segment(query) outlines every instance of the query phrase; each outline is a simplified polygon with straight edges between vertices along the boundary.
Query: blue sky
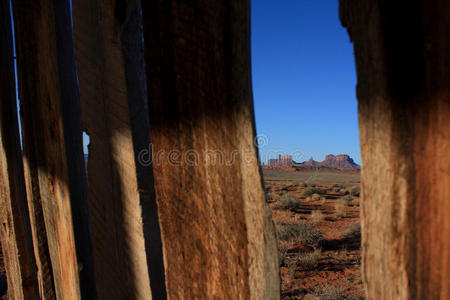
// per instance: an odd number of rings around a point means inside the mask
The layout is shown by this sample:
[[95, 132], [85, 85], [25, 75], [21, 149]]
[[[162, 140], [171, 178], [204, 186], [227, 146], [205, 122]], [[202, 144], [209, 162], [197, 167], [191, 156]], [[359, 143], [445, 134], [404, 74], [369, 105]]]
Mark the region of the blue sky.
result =
[[251, 0], [251, 27], [253, 89], [257, 132], [260, 136], [260, 155], [263, 162], [279, 153], [294, 154], [294, 158], [302, 162], [312, 156], [315, 160], [323, 160], [326, 154], [349, 154], [356, 162], [360, 163], [359, 137], [357, 120], [356, 77], [352, 45], [345, 29], [340, 25], [337, 0], [285, 0], [281, 1]]

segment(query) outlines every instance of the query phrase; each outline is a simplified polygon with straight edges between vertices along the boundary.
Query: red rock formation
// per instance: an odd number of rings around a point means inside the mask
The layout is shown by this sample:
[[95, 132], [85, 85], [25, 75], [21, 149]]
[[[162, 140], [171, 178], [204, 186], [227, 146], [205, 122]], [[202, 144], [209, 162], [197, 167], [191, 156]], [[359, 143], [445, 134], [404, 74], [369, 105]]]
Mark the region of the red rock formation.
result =
[[315, 161], [312, 157], [307, 161], [302, 163], [302, 165], [309, 166], [314, 166], [319, 165], [319, 162]]
[[318, 164], [320, 165], [329, 167], [346, 168], [359, 168], [359, 164], [358, 166], [349, 155], [343, 154], [335, 156], [331, 154], [326, 156], [325, 160], [322, 162]]
[[335, 156], [335, 155], [330, 154], [328, 155], [327, 155], [324, 161], [320, 162], [315, 161], [312, 157], [307, 161], [304, 162], [299, 165], [302, 166], [320, 166], [334, 168], [358, 169], [360, 168], [360, 166], [354, 162], [352, 158], [349, 155], [343, 154]]
[[277, 159], [269, 159], [268, 162], [268, 166], [274, 167], [285, 166], [292, 166], [294, 163], [291, 155], [283, 155], [283, 156], [280, 154]]

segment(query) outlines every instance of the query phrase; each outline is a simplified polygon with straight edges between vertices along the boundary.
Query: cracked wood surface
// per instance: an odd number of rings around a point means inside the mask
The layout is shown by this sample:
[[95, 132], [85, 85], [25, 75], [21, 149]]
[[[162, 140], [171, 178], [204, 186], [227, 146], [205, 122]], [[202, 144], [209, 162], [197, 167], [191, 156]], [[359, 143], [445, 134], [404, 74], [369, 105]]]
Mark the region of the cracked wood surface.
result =
[[354, 45], [358, 81], [357, 90], [361, 150], [362, 154], [362, 225], [363, 275], [369, 299], [450, 299], [450, 210], [450, 121], [450, 48], [449, 44], [450, 22], [450, 6], [448, 1], [410, 1], [406, 4], [389, 1], [367, 1], [341, 0], [341, 21], [348, 31]]
[[124, 298], [129, 299], [165, 299], [164, 272], [158, 219], [154, 191], [152, 170], [150, 166], [142, 166], [137, 160], [140, 151], [149, 148], [148, 115], [147, 111], [140, 8], [140, 1], [127, 1], [82, 0], [73, 2], [74, 32], [82, 110], [83, 128], [90, 136], [88, 166], [89, 196], [97, 286], [100, 299]]

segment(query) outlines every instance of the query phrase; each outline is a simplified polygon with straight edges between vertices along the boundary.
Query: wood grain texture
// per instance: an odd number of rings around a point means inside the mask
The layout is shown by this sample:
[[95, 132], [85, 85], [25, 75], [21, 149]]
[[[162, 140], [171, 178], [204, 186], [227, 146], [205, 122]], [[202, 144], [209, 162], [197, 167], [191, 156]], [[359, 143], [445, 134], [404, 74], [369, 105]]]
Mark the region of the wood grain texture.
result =
[[279, 284], [277, 255], [273, 225], [265, 203], [260, 172], [257, 162], [257, 151], [253, 139], [255, 135], [251, 86], [249, 39], [249, 1], [143, 1], [144, 34], [154, 175], [163, 244], [167, 292], [169, 299], [279, 299]]
[[17, 110], [15, 92], [15, 78], [10, 2], [6, 0], [0, 0], [0, 127], [0, 140], [1, 144], [0, 153], [0, 236], [5, 260], [4, 263], [7, 271], [8, 291], [8, 299], [39, 299], [37, 274], [33, 248], [32, 236], [27, 204], [19, 131], [17, 116]]
[[13, 1], [18, 64], [19, 92], [23, 114], [23, 127], [24, 153], [31, 185], [26, 186], [32, 189], [29, 194], [38, 192], [44, 218], [56, 298], [63, 299], [96, 298], [96, 294], [93, 273], [92, 249], [90, 240], [86, 177], [82, 148], [80, 109], [76, 81], [69, 1], [41, 1], [31, 2]]
[[411, 1], [404, 3], [389, 1], [367, 1], [341, 0], [340, 6], [342, 23], [347, 29], [354, 44], [358, 81], [357, 91], [362, 159], [362, 219], [363, 275], [369, 299], [450, 299], [450, 210], [450, 124], [449, 120], [450, 108], [450, 9], [448, 1]]
[[140, 165], [137, 160], [140, 151], [149, 148], [149, 134], [148, 115], [146, 103], [145, 74], [142, 39], [140, 1], [79, 0], [73, 2], [74, 31], [83, 121], [83, 128], [90, 136], [88, 168], [89, 192], [97, 286], [100, 299], [158, 299], [165, 299], [164, 272], [159, 227], [151, 166]]

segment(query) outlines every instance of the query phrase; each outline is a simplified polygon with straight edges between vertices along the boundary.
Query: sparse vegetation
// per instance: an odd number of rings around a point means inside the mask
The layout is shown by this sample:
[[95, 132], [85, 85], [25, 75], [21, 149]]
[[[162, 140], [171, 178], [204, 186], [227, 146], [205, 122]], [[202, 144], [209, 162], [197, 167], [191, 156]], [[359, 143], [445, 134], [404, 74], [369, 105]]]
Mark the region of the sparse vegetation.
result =
[[[272, 169], [264, 169], [263, 172], [265, 180], [288, 180], [306, 182], [315, 172], [288, 172], [280, 170]], [[325, 182], [341, 184], [346, 184], [350, 182], [359, 182], [360, 178], [360, 174], [341, 174], [333, 173], [319, 172], [314, 179], [315, 182]], [[307, 185], [314, 184], [316, 183], [310, 183]]]
[[302, 196], [307, 197], [305, 198], [310, 197], [314, 194], [317, 194], [322, 195], [327, 193], [326, 189], [322, 189], [313, 187], [307, 187], [303, 192]]
[[355, 198], [357, 199], [353, 199], [349, 204], [351, 206], [360, 206], [360, 202], [359, 198]]
[[287, 263], [287, 253], [288, 249], [286, 245], [284, 244], [279, 243], [278, 245], [278, 249], [279, 265], [281, 266], [285, 266]]
[[304, 245], [317, 246], [320, 242], [322, 238], [323, 234], [319, 231], [315, 229], [315, 225], [308, 223], [301, 222], [296, 224], [280, 224], [277, 229], [278, 229], [278, 239], [286, 241], [298, 241]]
[[280, 190], [276, 192], [280, 197], [288, 193], [286, 192], [288, 191], [283, 190]]
[[324, 287], [317, 290], [315, 290], [313, 294], [319, 299], [322, 300], [347, 300], [352, 299], [354, 298], [349, 298], [345, 292], [340, 288], [335, 287], [330, 285]]
[[356, 223], [349, 225], [343, 234], [344, 238], [354, 240], [361, 240], [361, 227], [360, 223]]
[[296, 257], [297, 263], [305, 270], [312, 270], [316, 268], [321, 254], [321, 250], [317, 249], [313, 252], [305, 253], [298, 253]]
[[[298, 296], [303, 299], [315, 300], [328, 299], [364, 299], [359, 297], [364, 295], [359, 266], [360, 261], [359, 250], [361, 243], [360, 236], [359, 215], [358, 211], [354, 206], [359, 205], [360, 199], [358, 195], [359, 178], [353, 175], [343, 174], [310, 173], [269, 170], [273, 174], [282, 175], [272, 180], [266, 180], [266, 190], [269, 198], [274, 200], [270, 204], [277, 231], [279, 264], [281, 271], [283, 295], [297, 295], [296, 290], [304, 292]], [[349, 277], [336, 276], [335, 272], [344, 272]], [[306, 181], [314, 175], [314, 183]], [[308, 279], [302, 280], [307, 273]], [[324, 277], [328, 283], [322, 283]], [[326, 240], [322, 240], [326, 233]], [[306, 198], [313, 201], [302, 200]]]
[[305, 188], [305, 189], [302, 194], [302, 196], [306, 198], [312, 196], [314, 189], [312, 188]]
[[353, 187], [350, 192], [351, 195], [354, 196], [355, 196], [359, 197], [360, 195], [360, 186], [355, 186], [357, 187]]
[[312, 294], [306, 294], [303, 298], [303, 300], [320, 300], [319, 298]]
[[297, 264], [296, 260], [292, 259], [290, 259], [287, 264], [289, 276], [293, 279], [295, 278], [295, 273], [297, 269]]
[[342, 189], [340, 188], [345, 188], [345, 186], [341, 184], [334, 184], [333, 183], [332, 188], [337, 188]]
[[341, 199], [345, 200], [347, 205], [352, 201], [353, 201], [353, 197], [351, 195], [347, 195], [345, 196]]
[[335, 214], [337, 218], [345, 217], [347, 213], [346, 212], [345, 208], [347, 203], [347, 201], [341, 199], [341, 200], [336, 201], [335, 205], [334, 206], [335, 210]]
[[272, 191], [271, 191], [267, 193], [266, 196], [266, 201], [269, 203], [276, 201], [278, 197], [276, 193]]
[[311, 212], [311, 214], [310, 219], [315, 223], [317, 223], [323, 220], [324, 218], [324, 217], [323, 213], [319, 210], [315, 210]]
[[275, 206], [275, 208], [280, 209], [295, 209], [300, 207], [300, 200], [296, 197], [286, 193], [287, 194], [284, 194], [280, 197]]
[[317, 201], [322, 200], [322, 196], [318, 194], [313, 194], [312, 197], [313, 200]]

